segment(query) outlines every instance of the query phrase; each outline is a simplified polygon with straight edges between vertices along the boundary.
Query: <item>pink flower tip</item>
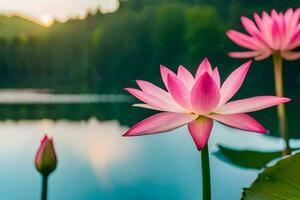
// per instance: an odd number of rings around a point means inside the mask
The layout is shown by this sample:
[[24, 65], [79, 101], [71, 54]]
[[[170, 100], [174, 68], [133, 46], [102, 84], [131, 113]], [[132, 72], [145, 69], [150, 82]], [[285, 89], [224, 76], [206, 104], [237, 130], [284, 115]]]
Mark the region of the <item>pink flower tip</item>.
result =
[[248, 18], [244, 16], [242, 16], [240, 17], [241, 21], [247, 20]]
[[209, 63], [209, 61], [208, 57], [206, 57], [202, 60], [207, 63], [208, 61]]
[[235, 31], [231, 29], [227, 30], [225, 33], [230, 39], [230, 34]]
[[54, 147], [52, 138], [49, 138], [46, 133], [42, 140], [39, 148], [36, 155], [35, 160], [35, 164], [36, 168], [43, 176], [47, 176], [55, 170], [57, 165], [57, 161], [55, 149]]
[[133, 89], [131, 88], [124, 88], [125, 91], [131, 93], [129, 92]]
[[265, 134], [269, 134], [270, 132], [270, 131], [263, 127], [260, 129], [262, 130], [258, 130], [257, 133]]
[[127, 132], [123, 134], [122, 137], [127, 137]]
[[132, 127], [132, 128], [127, 131], [127, 132], [122, 135], [122, 137], [128, 137], [139, 136], [141, 135], [136, 135], [135, 136], [134, 131], [132, 131], [134, 127]]
[[251, 60], [248, 61], [243, 64], [242, 63], [242, 68], [246, 68], [245, 69], [247, 72], [249, 70], [251, 66], [253, 61]]
[[131, 136], [128, 130], [126, 133], [121, 136], [124, 137], [130, 137]]
[[41, 144], [48, 141], [52, 141], [52, 137], [47, 134], [49, 133], [45, 133], [45, 134], [42, 139], [41, 142]]
[[248, 61], [244, 64], [247, 65], [250, 67], [252, 65], [253, 61], [251, 60]]
[[282, 97], [282, 103], [286, 103], [291, 101], [292, 99], [286, 97]]
[[167, 67], [165, 67], [165, 66], [161, 64], [160, 67], [161, 70]]

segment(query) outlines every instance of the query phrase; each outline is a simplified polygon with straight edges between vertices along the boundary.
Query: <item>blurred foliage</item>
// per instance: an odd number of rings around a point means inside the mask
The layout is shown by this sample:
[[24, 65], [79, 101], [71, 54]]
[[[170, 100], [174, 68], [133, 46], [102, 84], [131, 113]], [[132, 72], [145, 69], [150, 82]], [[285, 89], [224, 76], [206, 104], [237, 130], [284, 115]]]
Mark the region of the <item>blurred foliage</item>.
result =
[[[58, 92], [73, 92], [122, 93], [124, 87], [135, 86], [134, 79], [145, 79], [162, 86], [158, 65], [163, 64], [175, 70], [179, 64], [183, 64], [194, 73], [201, 59], [208, 56], [213, 65], [219, 67], [223, 82], [230, 71], [242, 64], [245, 60], [229, 58], [226, 53], [240, 49], [226, 37], [225, 32], [228, 28], [242, 30], [239, 19], [241, 15], [251, 16], [254, 11], [260, 12], [264, 9], [268, 11], [272, 8], [282, 11], [289, 7], [299, 7], [300, 0], [271, 2], [267, 0], [253, 1], [222, 0], [130, 0], [121, 2], [119, 10], [111, 14], [93, 13], [88, 13], [84, 20], [74, 18], [65, 23], [56, 22], [48, 29], [18, 17], [0, 17], [0, 88], [49, 88], [54, 89]], [[244, 84], [236, 98], [266, 94], [270, 95], [274, 94], [272, 61], [268, 59], [263, 61], [254, 63]], [[287, 105], [290, 133], [294, 137], [298, 136], [297, 120], [300, 109], [299, 104], [300, 60], [292, 62], [284, 62], [285, 90], [287, 96], [293, 98], [293, 102]], [[265, 126], [269, 128], [273, 135], [277, 135], [277, 122], [275, 108], [253, 114], [257, 119], [262, 121]]]
[[[240, 150], [227, 147], [220, 145], [218, 145], [219, 150], [213, 154], [219, 158], [219, 159], [231, 164], [244, 168], [253, 169], [261, 169], [266, 166], [269, 162], [282, 156], [282, 152], [281, 150], [275, 151], [269, 151], [247, 150]], [[296, 149], [292, 149], [292, 151], [300, 150], [297, 147]]]
[[299, 190], [300, 178], [299, 168], [300, 162], [300, 152], [291, 156], [285, 158], [279, 161], [273, 166], [265, 168], [263, 172], [259, 174], [258, 178], [255, 181], [249, 188], [245, 189], [242, 196], [242, 200], [263, 200], [261, 199], [270, 200], [277, 200], [282, 199], [295, 200], [300, 199], [300, 194]]
[[[0, 43], [0, 62], [1, 76], [0, 87], [48, 87], [63, 91], [67, 89], [73, 91], [120, 92], [125, 85], [130, 85], [133, 79], [153, 79], [159, 81], [159, 65], [163, 64], [175, 69], [178, 64], [184, 64], [195, 70], [200, 60], [205, 56], [215, 57], [218, 52], [222, 58], [226, 58], [223, 42], [226, 38], [223, 32], [227, 29], [225, 20], [221, 18], [218, 11], [213, 5], [203, 4], [197, 1], [150, 1], [131, 0], [122, 2], [118, 11], [110, 14], [94, 13], [89, 13], [84, 20], [74, 18], [65, 23], [55, 22], [53, 26], [47, 29], [40, 27], [43, 31], [34, 31], [38, 25], [20, 18], [18, 27], [15, 23], [16, 19], [5, 17], [0, 18], [0, 24], [8, 20], [10, 26], [1, 26]], [[20, 34], [3, 34], [8, 29]], [[28, 34], [28, 30], [32, 30], [35, 34]]]
[[[153, 1], [139, 0], [122, 1], [117, 12], [109, 14], [103, 14], [99, 11], [95, 13], [88, 13], [84, 20], [73, 18], [65, 23], [56, 22], [49, 28], [45, 28], [19, 17], [0, 17], [0, 79], [0, 87], [43, 87], [52, 88], [63, 91], [69, 90], [73, 92], [84, 91], [119, 93], [125, 85], [131, 85], [134, 79], [149, 79], [161, 84], [159, 76], [159, 65], [163, 64], [174, 69], [180, 64], [186, 65], [190, 70], [195, 71], [200, 61], [205, 57], [209, 57], [213, 64], [221, 68], [222, 78], [243, 62], [240, 60], [228, 58], [226, 53], [237, 48], [223, 33], [230, 28], [240, 28], [239, 15], [251, 15], [254, 10], [260, 11], [262, 7], [268, 9], [271, 5], [266, 1], [255, 1], [248, 5], [246, 1], [226, 0], [220, 2], [204, 0], [157, 0]], [[268, 81], [268, 86], [272, 87], [271, 67], [267, 67], [271, 62], [256, 63], [256, 72], [249, 75], [252, 82], [259, 83]], [[284, 9], [289, 5], [296, 6], [299, 1], [274, 3], [274, 8]], [[289, 74], [290, 80], [299, 83], [300, 79], [293, 71], [298, 69], [294, 68]], [[295, 62], [291, 65], [300, 64]]]
[[267, 152], [263, 152], [252, 150], [254, 151], [248, 150], [238, 150], [226, 147], [219, 145], [219, 151], [220, 152], [216, 153], [217, 157], [230, 163], [243, 168], [247, 168], [260, 169], [264, 167], [267, 163], [276, 158], [278, 158], [282, 156], [282, 151]]
[[0, 25], [1, 29], [0, 34], [0, 38], [4, 38], [6, 40], [11, 40], [17, 37], [24, 42], [26, 42], [27, 37], [28, 35], [35, 36], [36, 36], [45, 30], [46, 28], [39, 25], [22, 17], [16, 16], [0, 16]]

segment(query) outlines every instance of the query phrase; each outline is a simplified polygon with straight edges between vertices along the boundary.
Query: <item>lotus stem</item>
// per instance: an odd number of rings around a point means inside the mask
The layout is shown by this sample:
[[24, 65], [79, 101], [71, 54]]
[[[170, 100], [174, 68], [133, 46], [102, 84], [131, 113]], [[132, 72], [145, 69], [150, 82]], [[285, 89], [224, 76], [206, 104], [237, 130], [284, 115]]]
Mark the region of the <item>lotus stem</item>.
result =
[[[288, 132], [286, 116], [285, 104], [281, 104], [277, 106], [277, 110], [279, 125], [279, 130], [282, 138], [284, 139], [285, 143], [285, 148], [282, 153], [284, 154], [282, 155], [289, 155], [290, 153], [290, 149]], [[274, 74], [275, 83], [275, 87], [276, 95], [279, 96], [284, 96], [283, 85], [282, 59], [280, 55], [278, 54], [273, 54]]]
[[41, 200], [47, 200], [47, 194], [48, 180], [48, 175], [42, 175], [42, 189]]
[[202, 170], [202, 192], [203, 196], [202, 200], [211, 200], [211, 189], [210, 172], [209, 156], [209, 152], [208, 145], [207, 143], [206, 146], [201, 150], [201, 154]]

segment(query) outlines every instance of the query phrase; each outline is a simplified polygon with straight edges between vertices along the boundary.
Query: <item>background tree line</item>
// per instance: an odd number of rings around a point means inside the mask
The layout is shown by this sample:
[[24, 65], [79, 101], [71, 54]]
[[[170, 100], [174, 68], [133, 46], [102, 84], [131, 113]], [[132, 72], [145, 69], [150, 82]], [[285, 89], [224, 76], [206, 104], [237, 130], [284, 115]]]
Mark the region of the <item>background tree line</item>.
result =
[[[212, 63], [219, 66], [223, 77], [230, 71], [239, 65], [244, 61], [228, 58], [227, 52], [238, 49], [225, 35], [225, 31], [230, 28], [241, 29], [239, 18], [242, 14], [250, 17], [254, 11], [261, 11], [261, 8], [276, 8], [281, 11], [289, 7], [299, 7], [299, 0], [286, 2], [276, 1], [270, 5], [269, 1], [248, 1], [226, 0], [222, 1], [212, 0], [129, 0], [120, 2], [120, 7], [118, 11], [110, 14], [94, 13], [88, 13], [87, 17], [83, 20], [73, 18], [66, 23], [55, 22], [50, 28], [45, 28], [20, 18], [15, 17], [8, 22], [7, 16], [0, 18], [0, 24], [2, 28], [0, 35], [0, 86], [4, 88], [11, 87], [51, 88], [57, 91], [113, 93], [121, 93], [123, 87], [132, 85], [134, 79], [147, 79], [161, 83], [159, 75], [159, 65], [163, 64], [173, 69], [182, 63], [194, 72], [203, 56], [208, 56]], [[272, 92], [272, 77], [268, 74], [273, 72], [269, 61], [255, 63], [255, 73], [250, 73], [249, 82], [269, 84]], [[285, 75], [292, 82], [299, 84], [299, 68], [287, 65], [299, 65], [299, 61], [285, 65], [290, 69], [285, 71]]]

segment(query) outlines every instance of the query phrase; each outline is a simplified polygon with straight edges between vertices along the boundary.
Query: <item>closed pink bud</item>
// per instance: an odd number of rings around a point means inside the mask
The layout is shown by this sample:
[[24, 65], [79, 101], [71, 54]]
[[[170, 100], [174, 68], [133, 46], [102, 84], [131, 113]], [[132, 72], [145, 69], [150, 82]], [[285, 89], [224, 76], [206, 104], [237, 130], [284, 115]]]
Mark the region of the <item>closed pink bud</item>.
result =
[[35, 164], [36, 168], [42, 175], [47, 176], [51, 173], [56, 169], [57, 161], [56, 155], [54, 147], [52, 138], [50, 138], [46, 135], [45, 135], [41, 142], [41, 144], [37, 152], [35, 160]]

